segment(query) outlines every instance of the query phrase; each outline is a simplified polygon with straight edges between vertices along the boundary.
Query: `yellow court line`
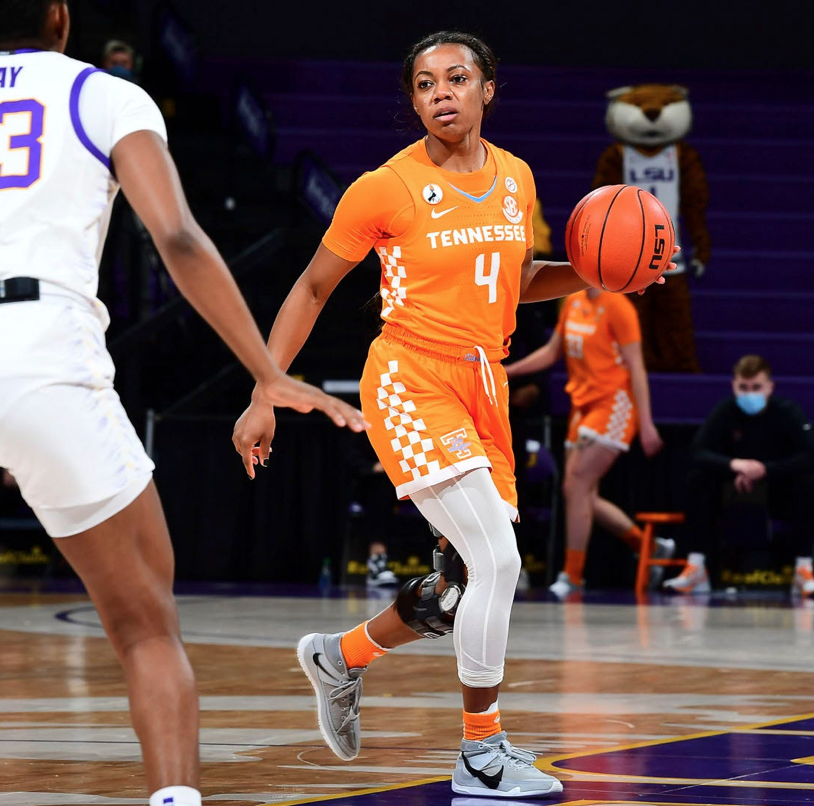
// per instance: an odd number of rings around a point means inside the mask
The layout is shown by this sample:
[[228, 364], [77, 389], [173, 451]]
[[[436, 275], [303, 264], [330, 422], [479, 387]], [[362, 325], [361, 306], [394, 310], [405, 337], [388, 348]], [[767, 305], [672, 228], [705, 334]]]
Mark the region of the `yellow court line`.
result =
[[[786, 717], [728, 730], [705, 731], [666, 739], [644, 741], [615, 747], [542, 758], [534, 765], [545, 771], [561, 774], [572, 774], [591, 779], [608, 780], [623, 783], [645, 783], [688, 784], [725, 787], [732, 786], [741, 786], [753, 788], [787, 788], [814, 789], [814, 784], [789, 784], [781, 782], [733, 781], [731, 779], [722, 781], [711, 781], [707, 779], [673, 779], [604, 773], [597, 773], [589, 771], [554, 766], [557, 762], [645, 747], [651, 747], [696, 739], [730, 734], [758, 732], [762, 728], [814, 718], [814, 712], [790, 717]], [[772, 733], [789, 733], [786, 731], [777, 731]]]
[[814, 790], [814, 784], [764, 781], [748, 781], [740, 779], [708, 779], [652, 778], [644, 776], [629, 776], [601, 773], [576, 773], [577, 777], [570, 779], [560, 779], [564, 785], [569, 782], [578, 783], [598, 783], [602, 782], [613, 783], [674, 785], [683, 786], [704, 786], [726, 788], [784, 789], [793, 790]]
[[[585, 751], [549, 757], [544, 757], [541, 761], [550, 764], [574, 758], [578, 758], [644, 747], [661, 745], [689, 740], [733, 733], [756, 731], [762, 728], [814, 718], [814, 713], [810, 713], [792, 717], [788, 717], [725, 730], [703, 731], [665, 739], [649, 740], [589, 751]], [[555, 768], [560, 772], [569, 772], [564, 768]]]
[[319, 803], [330, 800], [354, 797], [391, 791], [438, 782], [451, 779], [451, 775], [447, 777], [436, 777], [382, 787], [376, 787], [329, 795], [320, 796], [318, 799], [308, 798], [282, 802], [278, 801], [268, 804], [261, 804], [261, 806], [297, 806], [298, 804]]
[[[581, 800], [560, 804], [558, 806], [606, 806], [611, 803], [615, 806], [681, 806], [675, 802], [665, 803], [657, 801], [611, 801], [608, 799], [600, 800]], [[721, 806], [721, 804], [713, 804], [693, 803], [686, 806]], [[739, 806], [738, 804], [728, 804], [728, 806]], [[741, 804], [740, 806], [745, 806], [745, 804]]]
[[[539, 759], [535, 766], [546, 771], [562, 774], [570, 774], [623, 783], [654, 783], [700, 785], [728, 787], [740, 786], [756, 788], [781, 788], [814, 789], [814, 784], [792, 784], [765, 782], [744, 782], [726, 781], [714, 782], [703, 779], [668, 779], [598, 773], [554, 767], [555, 762], [620, 751], [733, 733], [757, 731], [761, 728], [807, 719], [814, 718], [814, 712], [789, 718], [788, 717], [724, 731], [707, 731], [666, 739], [646, 741], [591, 751], [567, 754]], [[444, 781], [452, 778], [447, 776], [424, 779], [382, 787], [375, 787], [324, 796], [264, 804], [260, 806], [294, 806], [379, 793]], [[593, 804], [602, 804], [606, 801], [587, 801], [581, 800], [561, 804], [561, 806], [589, 806]], [[638, 801], [634, 806], [677, 806], [674, 804], [649, 804]], [[624, 801], [614, 802], [615, 806], [624, 806]], [[790, 731], [777, 731], [776, 733], [794, 733]], [[706, 804], [693, 804], [693, 806], [711, 806]]]

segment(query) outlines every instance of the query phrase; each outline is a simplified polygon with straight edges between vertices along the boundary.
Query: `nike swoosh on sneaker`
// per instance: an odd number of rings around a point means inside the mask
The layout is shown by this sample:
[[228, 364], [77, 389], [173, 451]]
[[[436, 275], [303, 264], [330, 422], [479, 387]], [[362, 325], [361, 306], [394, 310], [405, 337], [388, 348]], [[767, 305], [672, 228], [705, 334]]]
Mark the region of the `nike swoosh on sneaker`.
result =
[[504, 769], [502, 766], [497, 773], [491, 775], [479, 770], [474, 769], [469, 763], [464, 752], [461, 754], [466, 770], [472, 775], [482, 782], [488, 789], [497, 789], [501, 782]]
[[431, 211], [431, 216], [434, 220], [442, 217], [448, 213], [459, 208], [456, 206], [442, 211], [437, 211], [434, 207]]
[[335, 678], [335, 674], [326, 669], [321, 665], [319, 660], [322, 654], [323, 653], [315, 652], [312, 657], [313, 663], [324, 673]]

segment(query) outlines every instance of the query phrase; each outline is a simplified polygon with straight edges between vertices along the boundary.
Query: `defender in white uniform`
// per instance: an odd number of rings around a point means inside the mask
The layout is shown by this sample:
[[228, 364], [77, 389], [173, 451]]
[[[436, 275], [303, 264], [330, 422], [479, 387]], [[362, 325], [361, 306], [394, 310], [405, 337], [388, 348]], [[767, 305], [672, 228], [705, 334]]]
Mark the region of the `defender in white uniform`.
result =
[[[113, 387], [114, 367], [105, 348], [104, 333], [109, 321], [104, 305], [97, 299], [98, 267], [112, 203], [119, 186], [111, 173], [110, 156], [116, 144], [133, 132], [153, 132], [166, 143], [166, 126], [155, 104], [141, 88], [58, 53], [24, 49], [0, 57], [0, 76], [6, 75], [0, 93], [0, 304], [0, 346], [0, 465], [11, 469], [27, 501], [52, 537], [63, 537], [83, 532], [124, 508], [143, 491], [151, 479], [153, 467], [125, 414]], [[39, 300], [9, 301], [20, 286], [20, 276], [38, 280]]]
[[273, 405], [323, 410], [338, 424], [361, 430], [366, 426], [360, 412], [284, 375], [270, 355], [224, 262], [191, 216], [167, 147], [165, 126], [157, 107], [140, 88], [64, 56], [70, 18], [65, 0], [0, 0], [0, 465], [15, 475], [22, 493], [85, 584], [126, 673], [134, 726], [141, 742], [151, 806], [200, 806], [197, 687], [180, 639], [175, 602], [172, 595], [173, 556], [164, 518], [152, 478], [152, 466], [113, 389], [114, 368], [104, 343], [108, 311], [96, 297], [99, 259], [115, 194], [120, 185], [150, 233], [178, 287], [235, 352], [257, 380], [252, 416], [242, 425], [248, 441], [235, 443], [251, 478], [257, 461], [266, 462], [274, 429]]

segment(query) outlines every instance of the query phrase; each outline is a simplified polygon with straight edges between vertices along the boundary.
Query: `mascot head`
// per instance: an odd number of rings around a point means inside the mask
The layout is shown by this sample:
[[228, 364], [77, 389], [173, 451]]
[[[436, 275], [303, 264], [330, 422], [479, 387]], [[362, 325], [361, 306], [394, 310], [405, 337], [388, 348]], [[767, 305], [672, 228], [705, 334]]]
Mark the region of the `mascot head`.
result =
[[640, 84], [642, 85], [621, 87], [606, 93], [609, 103], [606, 115], [606, 125], [609, 132], [623, 143], [643, 147], [656, 148], [676, 142], [684, 138], [691, 129], [692, 117], [687, 88], [677, 85], [655, 84]]

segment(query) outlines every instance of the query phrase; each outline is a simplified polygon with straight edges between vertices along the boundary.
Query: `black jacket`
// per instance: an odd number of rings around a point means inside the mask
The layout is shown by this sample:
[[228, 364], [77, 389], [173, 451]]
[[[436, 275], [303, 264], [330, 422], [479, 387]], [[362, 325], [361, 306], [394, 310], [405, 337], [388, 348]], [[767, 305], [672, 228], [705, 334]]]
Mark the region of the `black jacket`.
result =
[[747, 415], [738, 406], [734, 397], [721, 401], [713, 410], [694, 438], [692, 446], [692, 462], [694, 466], [730, 474], [729, 464], [732, 458], [755, 459], [766, 465], [767, 479], [776, 479], [796, 474], [814, 471], [814, 433], [810, 422], [800, 407], [791, 400], [771, 395], [764, 410], [757, 415]]

